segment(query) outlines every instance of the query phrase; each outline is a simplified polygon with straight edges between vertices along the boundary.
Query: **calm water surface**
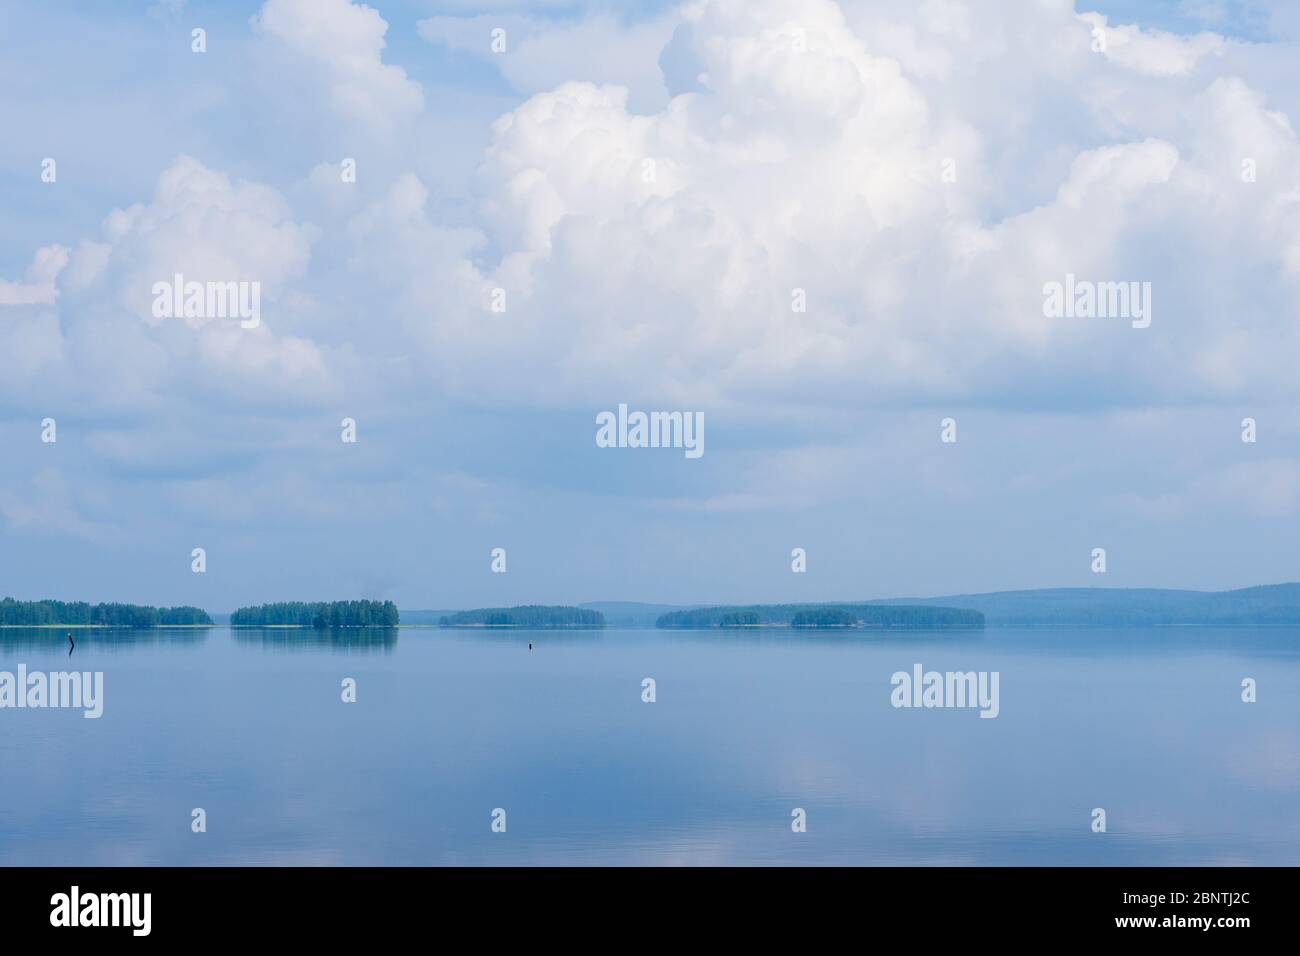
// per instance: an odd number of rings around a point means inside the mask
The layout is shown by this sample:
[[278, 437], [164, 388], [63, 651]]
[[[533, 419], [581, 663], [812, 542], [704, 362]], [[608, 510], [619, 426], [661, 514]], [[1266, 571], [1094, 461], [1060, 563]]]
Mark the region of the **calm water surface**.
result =
[[[0, 630], [0, 669], [104, 671], [104, 716], [92, 721], [71, 710], [0, 710], [0, 864], [1044, 864], [1300, 864], [1300, 629], [1027, 629], [943, 634], [674, 633], [650, 630], [466, 632], [413, 629], [330, 635], [299, 631], [214, 629], [79, 633], [72, 658], [63, 631]], [[928, 670], [1000, 671], [1000, 717], [980, 720], [974, 710], [906, 710], [890, 707], [890, 676], [919, 662]], [[1093, 807], [1107, 809], [1108, 833], [1089, 831]], [[1258, 703], [1240, 702], [1243, 677], [1258, 681]], [[193, 807], [207, 810], [207, 833], [190, 832]], [[358, 681], [358, 703], [340, 702], [345, 677]], [[790, 832], [794, 807], [807, 810], [807, 833]], [[491, 811], [507, 810], [507, 833], [491, 833]], [[645, 676], [657, 681], [657, 703], [640, 700]]]

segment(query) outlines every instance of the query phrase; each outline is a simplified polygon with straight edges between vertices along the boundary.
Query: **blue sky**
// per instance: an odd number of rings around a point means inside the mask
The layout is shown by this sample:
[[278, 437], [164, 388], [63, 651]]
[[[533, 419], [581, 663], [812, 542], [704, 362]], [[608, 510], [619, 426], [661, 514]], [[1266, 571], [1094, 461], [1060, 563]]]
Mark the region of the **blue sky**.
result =
[[[1066, 585], [1225, 587], [1298, 579], [1297, 286], [1300, 282], [1298, 15], [1253, 2], [899, 4], [789, 0], [780, 2], [455, 4], [272, 0], [262, 3], [0, 4], [0, 443], [0, 590], [15, 596], [196, 604], [218, 612], [262, 600], [385, 596], [408, 608], [622, 599], [674, 602], [843, 599]], [[704, 413], [707, 451], [597, 447], [595, 416], [619, 406]], [[227, 316], [156, 317], [151, 286], [179, 272], [197, 282], [258, 282], [262, 323], [248, 330]], [[1069, 274], [1088, 281], [1150, 283], [1153, 319], [1045, 317], [1043, 287]], [[508, 573], [490, 572], [494, 547], [507, 549]], [[808, 573], [790, 572], [794, 547], [808, 551]], [[1107, 549], [1106, 575], [1089, 570], [1094, 547]], [[207, 550], [207, 573], [191, 573], [194, 547]], [[358, 441], [340, 441], [342, 419], [356, 419]], [[957, 442], [940, 442], [944, 418], [956, 419]], [[43, 419], [57, 421], [57, 442], [41, 442]], [[206, 30], [206, 53], [191, 52], [193, 28]], [[1256, 419], [1258, 441], [1241, 441], [1245, 417]]]

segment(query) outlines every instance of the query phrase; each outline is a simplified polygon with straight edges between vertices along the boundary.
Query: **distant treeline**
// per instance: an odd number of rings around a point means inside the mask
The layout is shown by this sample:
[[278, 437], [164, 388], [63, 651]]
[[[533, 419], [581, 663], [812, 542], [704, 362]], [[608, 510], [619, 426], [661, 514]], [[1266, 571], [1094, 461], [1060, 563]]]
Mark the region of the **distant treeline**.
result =
[[927, 629], [948, 628], [978, 628], [984, 626], [984, 616], [978, 611], [950, 607], [852, 604], [818, 605], [802, 604], [798, 605], [762, 605], [738, 607], [712, 607], [670, 612], [659, 617], [655, 625], [660, 628], [690, 629], [753, 626], [842, 627], [850, 626]]
[[[1165, 589], [1075, 588], [1030, 590], [898, 599], [899, 605], [929, 604], [968, 607], [982, 612], [991, 627], [1026, 626], [1144, 627], [1151, 626], [1300, 626], [1300, 583], [1287, 583], [1216, 592]], [[893, 606], [893, 601], [872, 602]]]
[[464, 611], [442, 617], [439, 622], [442, 627], [471, 626], [488, 626], [534, 628], [605, 628], [605, 617], [597, 611], [567, 606], [545, 606], [529, 605], [506, 608], [487, 608]]
[[359, 600], [328, 602], [283, 602], [240, 608], [230, 615], [231, 626], [295, 626], [319, 628], [372, 627], [393, 627], [399, 623], [399, 611], [392, 601]]
[[790, 621], [792, 627], [847, 627], [856, 626], [858, 619], [856, 614], [842, 608], [830, 608], [798, 611]]
[[209, 625], [213, 623], [207, 612], [195, 607], [160, 607], [112, 603], [65, 602], [56, 600], [20, 601], [7, 597], [0, 601], [0, 625], [40, 626], [45, 625], [81, 625], [141, 628], [182, 625]]

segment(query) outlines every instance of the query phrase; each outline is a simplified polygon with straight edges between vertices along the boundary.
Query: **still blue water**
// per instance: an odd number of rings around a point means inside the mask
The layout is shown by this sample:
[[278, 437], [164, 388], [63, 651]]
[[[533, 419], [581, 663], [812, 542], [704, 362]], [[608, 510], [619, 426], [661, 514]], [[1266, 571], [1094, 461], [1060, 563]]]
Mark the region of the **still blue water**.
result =
[[[0, 671], [74, 669], [104, 672], [104, 715], [88, 721], [77, 710], [0, 710], [0, 864], [87, 865], [178, 864], [1300, 864], [1300, 629], [1036, 629], [938, 633], [674, 632], [611, 629], [601, 632], [395, 630], [349, 634], [214, 628], [147, 632], [80, 631], [72, 658], [63, 631], [0, 630]], [[970, 709], [894, 709], [890, 675], [918, 663], [927, 670], [1000, 672], [1000, 715], [986, 720]], [[1258, 703], [1240, 700], [1244, 677], [1258, 681]], [[191, 833], [191, 810], [206, 810], [207, 833]], [[357, 703], [341, 702], [341, 681], [357, 680]], [[1108, 832], [1092, 833], [1091, 811], [1105, 808]], [[791, 811], [806, 810], [807, 832], [791, 832]], [[506, 810], [506, 833], [491, 832], [493, 809]], [[645, 677], [656, 680], [656, 702], [641, 701]]]

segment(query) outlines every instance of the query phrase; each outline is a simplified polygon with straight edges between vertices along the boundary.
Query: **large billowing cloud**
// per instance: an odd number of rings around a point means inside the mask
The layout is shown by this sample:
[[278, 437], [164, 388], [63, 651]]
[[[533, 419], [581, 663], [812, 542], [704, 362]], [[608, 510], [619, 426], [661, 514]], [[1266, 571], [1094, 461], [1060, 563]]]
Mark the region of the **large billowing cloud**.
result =
[[[5, 377], [13, 401], [26, 405], [39, 401], [51, 408], [51, 392], [61, 395], [58, 404], [82, 403], [82, 408], [150, 416], [177, 397], [206, 393], [222, 401], [239, 400], [239, 391], [253, 386], [263, 395], [296, 402], [328, 392], [328, 372], [323, 350], [311, 339], [310, 319], [296, 300], [294, 283], [307, 273], [316, 228], [296, 221], [276, 191], [260, 184], [236, 181], [184, 155], [160, 173], [153, 199], [108, 213], [99, 236], [81, 241], [73, 251], [57, 246], [40, 250], [27, 284], [10, 284], [6, 304], [40, 306], [19, 310], [1, 326], [17, 373]], [[239, 317], [184, 316], [180, 311], [161, 317], [154, 311], [156, 284], [173, 284], [178, 273], [186, 283], [257, 283], [261, 324], [245, 329]]]
[[[213, 26], [210, 58], [248, 75], [205, 74], [202, 103], [219, 102], [241, 121], [211, 134], [218, 160], [193, 144], [142, 159], [155, 186], [112, 195], [86, 224], [33, 236], [0, 279], [0, 350], [8, 357], [0, 394], [25, 423], [56, 407], [94, 414], [84, 452], [107, 470], [180, 476], [164, 497], [186, 514], [213, 511], [252, 521], [290, 494], [305, 514], [392, 508], [453, 521], [526, 509], [528, 482], [557, 490], [556, 509], [592, 472], [547, 473], [541, 450], [528, 467], [473, 452], [493, 443], [532, 441], [532, 421], [562, 431], [569, 454], [589, 451], [592, 413], [625, 402], [709, 412], [711, 453], [672, 488], [630, 491], [655, 515], [706, 521], [755, 509], [788, 516], [828, 499], [851, 507], [863, 470], [904, 495], [918, 429], [934, 432], [939, 412], [1009, 414], [1000, 433], [1045, 442], [1026, 414], [1106, 413], [1085, 438], [1103, 450], [1116, 432], [1140, 449], [1144, 426], [1233, 432], [1243, 415], [1274, 411], [1264, 435], [1300, 431], [1283, 413], [1300, 391], [1291, 365], [1300, 343], [1300, 151], [1288, 113], [1298, 110], [1294, 40], [1261, 42], [1133, 24], [1059, 0], [1033, 4], [800, 0], [696, 0], [635, 18], [609, 5], [460, 4], [459, 15], [389, 25], [379, 8], [346, 1], [271, 0], [227, 34]], [[1249, 515], [1292, 514], [1294, 462], [1277, 453], [1241, 462], [1216, 450], [1159, 477], [1165, 491], [1107, 497], [1104, 514], [1175, 514], [1236, 500]], [[198, 281], [259, 281], [262, 325], [152, 314], [151, 288], [178, 272]], [[1045, 285], [1071, 276], [1089, 283], [1150, 283], [1150, 323], [1044, 315]], [[14, 478], [2, 513], [27, 530], [44, 521], [83, 535], [113, 524], [48, 470], [37, 505]], [[997, 469], [966, 474], [924, 458], [917, 486], [945, 501], [985, 501], [1006, 490]], [[1019, 467], [1009, 486], [1048, 503], [1047, 474], [1091, 488], [1101, 483], [1075, 456], [1043, 453], [1042, 468]], [[402, 458], [378, 441], [340, 465], [336, 423], [356, 414], [365, 434], [439, 449]], [[257, 457], [269, 446], [293, 451], [283, 468]], [[490, 51], [493, 26], [508, 30], [507, 52]], [[77, 166], [61, 159], [61, 191]], [[239, 488], [260, 468], [257, 494]], [[360, 156], [353, 182], [339, 165]]]
[[[877, 53], [871, 32], [858, 33], [830, 0], [797, 3], [720, 2], [688, 6], [670, 46], [675, 70], [694, 87], [651, 115], [630, 112], [623, 89], [575, 81], [535, 96], [496, 123], [478, 183], [481, 220], [500, 256], [489, 280], [512, 294], [511, 316], [501, 321], [445, 320], [437, 352], [464, 372], [464, 361], [545, 363], [560, 373], [547, 381], [517, 379], [531, 400], [558, 400], [566, 387], [586, 401], [621, 385], [702, 403], [727, 399], [909, 401], [1005, 396], [1050, 403], [1182, 401], [1236, 396], [1247, 382], [1292, 391], [1279, 351], [1297, 348], [1295, 246], [1300, 227], [1295, 136], [1286, 122], [1240, 80], [1211, 73], [1222, 39], [1115, 31], [1102, 51], [1092, 49], [1095, 16], [1075, 16], [1065, 5], [1033, 22], [1037, 35], [1014, 36], [1010, 14], [962, 31], [935, 17], [912, 25], [912, 45], [932, 71], [998, 44], [1000, 53], [1042, 64], [1052, 98], [1067, 81], [1081, 126], [1061, 131], [1034, 107], [1060, 109], [1030, 84], [1008, 108], [1032, 113], [1020, 135], [1024, 168], [1006, 168], [979, 124], [947, 100], [935, 107], [897, 59]], [[1043, 285], [1071, 273], [1088, 281], [1150, 282], [1153, 325], [1139, 330], [1120, 320], [1053, 320], [1043, 317]], [[1222, 310], [1224, 285], [1250, 293], [1253, 329], [1269, 334], [1268, 345], [1250, 349]], [[1020, 182], [1041, 180], [1044, 168], [1056, 171], [1055, 187], [1038, 201], [1008, 202]], [[1147, 116], [1127, 110], [1125, 94], [1153, 97], [1162, 110]], [[1098, 376], [1115, 377], [1117, 387], [1089, 396]], [[790, 310], [796, 288], [807, 295], [807, 314]]]
[[[146, 323], [144, 290], [174, 270], [262, 280], [272, 298], [301, 278], [302, 307], [334, 272], [312, 274], [309, 249], [318, 237], [347, 268], [354, 298], [375, 308], [369, 333], [346, 338], [357, 351], [416, 355], [449, 398], [581, 406], [613, 399], [615, 390], [697, 404], [908, 403], [966, 400], [1139, 404], [1236, 397], [1247, 384], [1289, 394], [1294, 387], [1280, 356], [1297, 345], [1294, 294], [1300, 274], [1299, 152], [1288, 119], [1228, 69], [1232, 44], [1215, 34], [1181, 37], [1049, 3], [1024, 14], [926, 4], [907, 15], [872, 4], [718, 0], [682, 6], [658, 57], [671, 98], [650, 113], [631, 109], [626, 88], [588, 80], [600, 63], [564, 53], [591, 44], [572, 20], [548, 33], [532, 20], [520, 39], [545, 35], [556, 48], [535, 65], [579, 73], [498, 118], [454, 222], [444, 219], [417, 173], [343, 187], [325, 164], [312, 172], [314, 195], [334, 194], [323, 231], [304, 224], [279, 194], [183, 158], [161, 173], [155, 200], [112, 213], [104, 236], [78, 247], [62, 281], [91, 309], [105, 297]], [[306, 65], [331, 112], [397, 132], [429, 111], [418, 85], [381, 56], [388, 26], [375, 9], [338, 0], [323, 5], [269, 0], [252, 25]], [[286, 321], [267, 323], [288, 340], [202, 329], [190, 347], [203, 362], [242, 365], [296, 381], [324, 374], [314, 329], [281, 297]], [[1150, 282], [1152, 325], [1137, 330], [1120, 320], [1045, 318], [1044, 285], [1071, 275], [1094, 282]], [[44, 249], [30, 278], [0, 285], [5, 303], [53, 305], [60, 251]], [[486, 18], [424, 20], [423, 36], [464, 45], [466, 30], [488, 43]], [[1270, 339], [1260, 348], [1242, 334], [1245, 317]], [[1099, 374], [1115, 379], [1103, 396], [1090, 393]], [[504, 290], [506, 313], [491, 312], [493, 289]], [[590, 21], [618, 29], [603, 12]]]
[[291, 67], [308, 69], [318, 80], [329, 107], [348, 120], [386, 132], [412, 120], [425, 106], [421, 87], [409, 79], [402, 68], [383, 62], [382, 55], [388, 25], [376, 9], [346, 0], [269, 0], [252, 22], [255, 29], [271, 38], [292, 62]]

